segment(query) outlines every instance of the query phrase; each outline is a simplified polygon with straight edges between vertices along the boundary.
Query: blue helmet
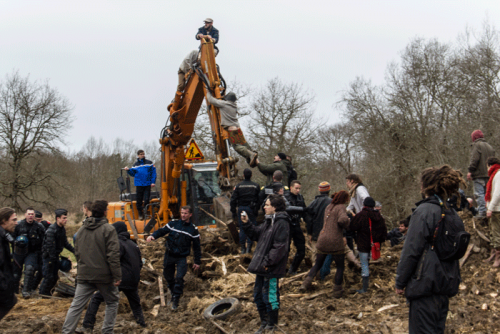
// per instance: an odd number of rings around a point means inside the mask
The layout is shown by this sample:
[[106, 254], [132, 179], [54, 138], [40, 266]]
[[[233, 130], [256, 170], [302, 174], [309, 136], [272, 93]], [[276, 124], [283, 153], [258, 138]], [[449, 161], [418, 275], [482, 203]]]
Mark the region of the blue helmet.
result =
[[15, 245], [22, 248], [27, 247], [29, 245], [29, 241], [27, 237], [24, 235], [19, 235], [15, 240]]
[[71, 270], [72, 266], [72, 262], [67, 257], [63, 257], [61, 256], [59, 264], [59, 269], [64, 272], [68, 272]]

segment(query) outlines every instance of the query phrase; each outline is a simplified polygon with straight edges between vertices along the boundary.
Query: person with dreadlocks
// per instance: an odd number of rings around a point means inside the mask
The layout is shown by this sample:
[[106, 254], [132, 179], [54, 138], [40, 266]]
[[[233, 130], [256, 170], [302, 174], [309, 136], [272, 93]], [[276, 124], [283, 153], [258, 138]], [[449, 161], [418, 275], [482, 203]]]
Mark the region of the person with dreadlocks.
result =
[[500, 175], [496, 175], [500, 167], [500, 159], [493, 157], [487, 159], [489, 181], [487, 182], [486, 189], [485, 198], [487, 210], [486, 216], [489, 218], [490, 233], [490, 237], [492, 249], [491, 256], [484, 262], [489, 262], [494, 259], [493, 267], [500, 267]]
[[435, 248], [438, 228], [445, 223], [463, 227], [463, 223], [454, 210], [447, 208], [446, 200], [453, 195], [458, 195], [461, 183], [465, 186], [465, 182], [460, 171], [452, 169], [449, 165], [427, 168], [421, 173], [421, 192], [424, 199], [416, 203], [417, 207], [411, 217], [409, 228], [397, 269], [396, 280], [396, 294], [405, 295], [409, 303], [409, 333], [444, 333], [446, 319], [449, 308], [449, 297], [456, 295], [461, 280], [458, 260], [441, 260]]
[[246, 159], [247, 163], [253, 168], [257, 165], [257, 160], [258, 154], [252, 150], [251, 146], [247, 142], [242, 132], [238, 119], [237, 98], [235, 93], [231, 92], [226, 93], [222, 99], [218, 99], [213, 97], [209, 89], [207, 89], [207, 99], [209, 104], [220, 109], [221, 123], [222, 127], [228, 131], [229, 135], [229, 141], [235, 151]]

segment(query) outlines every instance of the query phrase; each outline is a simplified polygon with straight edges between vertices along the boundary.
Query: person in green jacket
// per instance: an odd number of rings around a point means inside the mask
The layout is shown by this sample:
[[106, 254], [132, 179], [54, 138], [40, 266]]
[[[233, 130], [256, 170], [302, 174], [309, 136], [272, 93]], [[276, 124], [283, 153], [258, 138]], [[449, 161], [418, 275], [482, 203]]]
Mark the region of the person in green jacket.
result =
[[291, 166], [290, 161], [286, 159], [286, 154], [282, 153], [277, 153], [274, 158], [274, 162], [270, 164], [266, 164], [260, 163], [259, 159], [256, 159], [256, 164], [260, 172], [266, 176], [267, 176], [267, 180], [266, 185], [270, 185], [273, 181], [272, 179], [274, 171], [280, 170], [283, 174], [283, 179], [282, 181], [283, 185], [288, 185], [288, 170]]

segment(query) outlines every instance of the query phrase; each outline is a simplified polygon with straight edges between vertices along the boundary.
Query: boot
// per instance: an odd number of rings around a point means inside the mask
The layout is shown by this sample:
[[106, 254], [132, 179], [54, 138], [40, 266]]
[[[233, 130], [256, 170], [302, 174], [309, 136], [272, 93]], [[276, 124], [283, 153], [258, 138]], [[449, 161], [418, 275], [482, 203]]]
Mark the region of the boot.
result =
[[346, 253], [346, 257], [348, 261], [348, 262], [353, 263], [359, 270], [361, 267], [360, 262], [357, 260], [353, 252], [351, 251], [350, 251]]
[[272, 333], [275, 332], [276, 329], [278, 325], [278, 318], [279, 310], [275, 310], [268, 312], [269, 318], [269, 322], [265, 328], [266, 333], [268, 331]]
[[303, 282], [300, 288], [301, 291], [307, 291], [311, 289], [313, 280], [313, 277], [307, 275]]
[[369, 276], [365, 277], [362, 277], [362, 288], [361, 290], [357, 290], [358, 293], [363, 293], [367, 292], [369, 284]]
[[243, 246], [242, 244], [241, 249], [241, 253], [242, 255], [247, 253], [247, 250], [244, 244]]
[[31, 294], [30, 288], [32, 287], [34, 278], [35, 270], [34, 266], [28, 265], [26, 268], [24, 276], [24, 285], [22, 290], [22, 294], [23, 298], [28, 298], [32, 295]]
[[172, 297], [171, 303], [171, 307], [172, 311], [176, 311], [178, 309], [179, 303], [179, 297], [173, 296], [175, 297]]
[[264, 331], [269, 322], [268, 317], [268, 315], [266, 311], [260, 311], [259, 309], [260, 320], [261, 318], [261, 324], [259, 328], [255, 333], [256, 334], [262, 334]]
[[338, 299], [339, 297], [340, 299], [343, 295], [344, 290], [342, 285], [334, 285], [334, 288], [333, 297]]
[[288, 275], [291, 276], [295, 275], [297, 274], [297, 270], [295, 269], [291, 266], [288, 271]]
[[493, 264], [492, 267], [496, 267], [494, 268], [500, 267], [500, 250], [496, 250], [495, 253], [495, 259]]
[[252, 247], [252, 243], [251, 243], [247, 245], [246, 249], [246, 253], [249, 254], [251, 253]]

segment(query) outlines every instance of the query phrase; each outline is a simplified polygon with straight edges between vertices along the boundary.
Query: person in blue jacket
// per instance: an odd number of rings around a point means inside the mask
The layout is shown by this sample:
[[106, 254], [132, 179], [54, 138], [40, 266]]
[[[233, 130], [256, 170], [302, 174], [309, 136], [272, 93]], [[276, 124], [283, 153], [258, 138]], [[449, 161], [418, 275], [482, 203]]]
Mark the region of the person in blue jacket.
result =
[[163, 274], [166, 280], [172, 296], [171, 307], [175, 312], [179, 305], [179, 300], [183, 293], [184, 283], [184, 277], [187, 272], [187, 256], [189, 256], [192, 246], [194, 253], [194, 259], [193, 270], [199, 269], [201, 262], [201, 250], [200, 235], [198, 229], [191, 221], [192, 213], [192, 208], [184, 205], [181, 209], [181, 219], [173, 220], [166, 225], [149, 236], [145, 241], [150, 242], [167, 235], [166, 242], [166, 250], [164, 258], [164, 269]]
[[138, 156], [137, 160], [134, 164], [132, 168], [125, 167], [125, 169], [130, 176], [134, 177], [134, 185], [136, 188], [136, 204], [139, 215], [139, 219], [144, 219], [144, 208], [146, 208], [149, 203], [150, 198], [151, 188], [155, 186], [156, 179], [157, 175], [156, 173], [156, 169], [152, 161], [146, 159], [144, 150], [138, 150], [137, 154]]

